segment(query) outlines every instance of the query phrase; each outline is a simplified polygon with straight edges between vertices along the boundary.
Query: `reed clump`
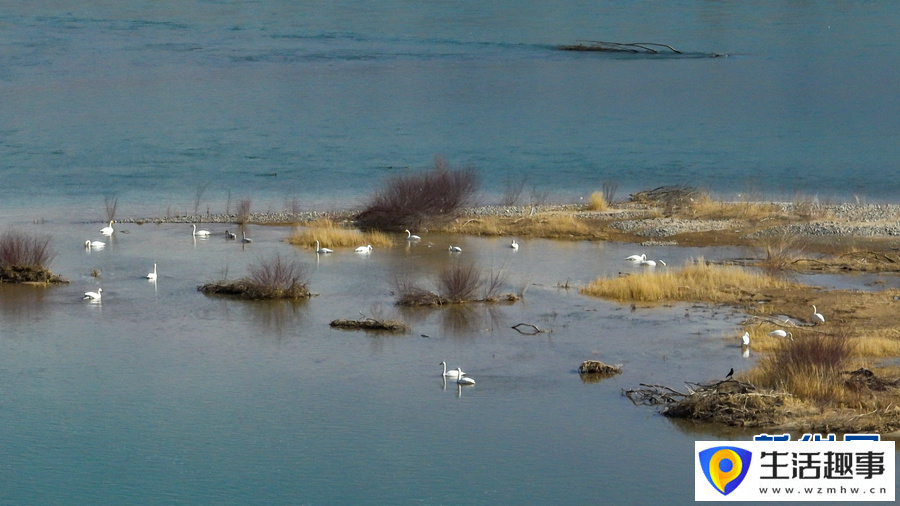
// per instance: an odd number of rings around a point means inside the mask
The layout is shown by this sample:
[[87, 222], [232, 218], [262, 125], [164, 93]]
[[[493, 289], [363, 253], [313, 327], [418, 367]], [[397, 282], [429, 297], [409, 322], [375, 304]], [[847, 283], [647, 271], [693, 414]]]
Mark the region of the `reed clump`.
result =
[[609, 207], [607, 200], [605, 197], [603, 192], [595, 191], [597, 192], [593, 192], [589, 198], [586, 209], [592, 211], [606, 211]]
[[710, 264], [699, 258], [679, 269], [651, 270], [635, 274], [613, 278], [598, 278], [580, 290], [585, 294], [619, 301], [652, 302], [677, 301], [695, 301], [717, 303], [738, 303], [751, 293], [766, 288], [790, 288], [796, 284], [774, 276], [736, 266], [727, 266]]
[[306, 247], [315, 247], [315, 241], [319, 241], [321, 247], [336, 248], [350, 247], [354, 248], [363, 245], [371, 245], [375, 247], [389, 247], [393, 245], [393, 239], [386, 233], [374, 230], [363, 232], [354, 228], [348, 228], [329, 219], [320, 219], [301, 227], [295, 227], [293, 234], [285, 240], [291, 244]]
[[555, 213], [517, 217], [495, 216], [486, 216], [465, 220], [458, 220], [437, 230], [442, 232], [486, 236], [502, 236], [535, 237], [558, 239], [604, 239], [608, 236], [589, 220], [581, 219], [573, 213]]
[[296, 260], [283, 259], [279, 253], [255, 264], [250, 266], [248, 276], [234, 281], [222, 280], [199, 286], [198, 290], [204, 293], [235, 296], [246, 299], [258, 300], [269, 299], [295, 299], [308, 298], [311, 294], [308, 289], [309, 271], [306, 265]]
[[436, 157], [434, 168], [424, 173], [398, 176], [390, 179], [370, 199], [367, 205], [356, 217], [358, 224], [364, 229], [374, 229], [390, 231], [400, 231], [407, 229], [433, 228], [449, 222], [464, 208], [473, 204], [478, 187], [478, 178], [474, 168], [451, 169], [441, 157]]
[[832, 334], [810, 334], [792, 340], [782, 341], [774, 353], [768, 354], [760, 360], [759, 366], [746, 373], [746, 379], [760, 387], [776, 391], [788, 392], [798, 398], [831, 405], [857, 405], [860, 397], [847, 387], [841, 373], [845, 370], [855, 356], [853, 342], [847, 333], [839, 332]]
[[705, 192], [694, 196], [688, 205], [680, 209], [679, 216], [695, 219], [724, 220], [732, 219], [737, 220], [744, 220], [750, 222], [758, 222], [769, 219], [787, 218], [786, 214], [781, 211], [779, 207], [771, 203], [747, 201], [727, 202], [714, 199]]
[[22, 283], [26, 282], [47, 283], [56, 283], [67, 281], [49, 270], [48, 266], [55, 254], [51, 247], [51, 238], [47, 236], [34, 236], [18, 230], [9, 230], [0, 235], [0, 282], [9, 283]]

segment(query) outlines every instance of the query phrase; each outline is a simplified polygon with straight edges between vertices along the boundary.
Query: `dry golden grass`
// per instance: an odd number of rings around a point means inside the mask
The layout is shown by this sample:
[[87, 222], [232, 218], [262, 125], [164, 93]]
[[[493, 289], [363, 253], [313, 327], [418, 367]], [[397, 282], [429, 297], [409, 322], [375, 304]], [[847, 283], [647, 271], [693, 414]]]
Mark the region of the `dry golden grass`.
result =
[[596, 226], [592, 226], [590, 221], [577, 218], [574, 213], [560, 212], [517, 217], [493, 216], [484, 216], [465, 220], [461, 219], [445, 227], [440, 228], [436, 231], [448, 233], [458, 233], [471, 235], [500, 236], [506, 235], [522, 237], [536, 237], [560, 239], [601, 239], [607, 237]]
[[620, 301], [658, 302], [671, 301], [696, 301], [718, 303], [737, 303], [751, 293], [766, 288], [786, 288], [797, 285], [781, 278], [735, 266], [724, 266], [708, 264], [700, 258], [679, 269], [661, 269], [645, 271], [637, 274], [612, 278], [600, 278], [591, 282], [580, 291], [585, 294]]
[[591, 211], [603, 211], [609, 208], [607, 201], [604, 197], [603, 193], [598, 191], [599, 192], [593, 192], [589, 198], [586, 208]]
[[291, 244], [306, 247], [315, 247], [315, 241], [319, 241], [320, 247], [337, 248], [351, 247], [355, 248], [359, 246], [370, 245], [374, 247], [389, 247], [393, 245], [393, 241], [390, 235], [376, 231], [362, 232], [356, 229], [347, 228], [327, 219], [321, 219], [310, 223], [304, 226], [295, 228], [294, 232], [286, 241]]
[[736, 219], [754, 222], [762, 221], [763, 219], [782, 218], [787, 217], [774, 205], [769, 203], [744, 201], [738, 202], [725, 202], [712, 199], [709, 195], [704, 194], [695, 198], [691, 204], [681, 214], [694, 219], [713, 219], [717, 220]]

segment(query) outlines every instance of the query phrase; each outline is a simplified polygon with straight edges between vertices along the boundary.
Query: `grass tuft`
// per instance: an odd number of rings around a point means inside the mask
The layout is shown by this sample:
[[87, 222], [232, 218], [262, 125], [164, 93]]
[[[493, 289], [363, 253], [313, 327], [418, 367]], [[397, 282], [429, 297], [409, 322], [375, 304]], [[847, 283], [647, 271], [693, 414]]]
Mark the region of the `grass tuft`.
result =
[[603, 211], [608, 209], [609, 207], [608, 203], [602, 192], [593, 192], [589, 198], [586, 208], [591, 211]]
[[356, 229], [347, 228], [327, 219], [320, 219], [301, 227], [297, 227], [287, 241], [291, 244], [306, 247], [315, 247], [315, 241], [319, 241], [321, 247], [335, 248], [350, 247], [354, 248], [363, 245], [371, 245], [376, 248], [381, 247], [390, 247], [394, 244], [391, 236], [383, 232], [375, 231], [362, 232]]

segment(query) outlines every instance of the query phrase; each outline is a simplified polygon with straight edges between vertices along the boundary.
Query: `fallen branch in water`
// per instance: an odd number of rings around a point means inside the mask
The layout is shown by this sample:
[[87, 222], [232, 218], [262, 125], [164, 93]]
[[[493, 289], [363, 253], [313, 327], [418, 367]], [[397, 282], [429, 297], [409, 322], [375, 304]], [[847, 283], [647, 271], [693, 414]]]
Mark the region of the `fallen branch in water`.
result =
[[[526, 335], [534, 335], [547, 332], [546, 330], [541, 329], [537, 326], [532, 324], [526, 323], [519, 323], [511, 327], [521, 334]], [[534, 332], [527, 332], [520, 329], [519, 327], [524, 327], [522, 326], [532, 328]]]

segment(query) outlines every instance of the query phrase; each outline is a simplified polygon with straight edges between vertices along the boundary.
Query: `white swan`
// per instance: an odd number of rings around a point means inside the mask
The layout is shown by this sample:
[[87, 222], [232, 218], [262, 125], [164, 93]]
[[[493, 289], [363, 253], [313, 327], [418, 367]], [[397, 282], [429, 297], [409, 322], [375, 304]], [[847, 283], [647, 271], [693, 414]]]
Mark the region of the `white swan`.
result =
[[791, 332], [787, 332], [781, 329], [777, 329], [770, 332], [769, 331], [769, 336], [774, 337], [782, 338], [789, 337], [793, 342], [793, 337]]
[[102, 288], [98, 288], [96, 292], [85, 292], [83, 298], [83, 299], [87, 300], [96, 301], [100, 301], [101, 299]]
[[450, 245], [448, 249], [451, 252], [460, 252], [463, 250], [459, 247]]
[[192, 235], [194, 236], [207, 237], [211, 234], [209, 230], [197, 230], [196, 228], [196, 224], [192, 224]]
[[105, 247], [106, 245], [107, 244], [101, 241], [94, 241], [86, 240], [84, 244], [86, 249], [101, 249]]
[[319, 246], [319, 242], [320, 241], [316, 240], [316, 253], [327, 254], [327, 253], [331, 253], [334, 251], [331, 249], [322, 247], [321, 249]]
[[101, 229], [100, 228], [100, 233], [104, 235], [112, 235], [114, 232], [112, 225], [115, 221], [110, 221], [108, 226]]
[[750, 337], [749, 332], [745, 332], [743, 336], [742, 337], [742, 344], [745, 345], [745, 346], [750, 344]]
[[363, 246], [357, 247], [354, 251], [357, 253], [361, 253], [366, 254], [370, 253], [373, 249], [371, 245], [366, 245], [368, 246]]
[[648, 260], [647, 259], [640, 261], [639, 265], [650, 267], [655, 267], [657, 264], [657, 262], [663, 266], [668, 265], [662, 260]]
[[252, 241], [252, 239], [246, 237], [245, 232], [242, 231], [242, 242], [245, 243], [251, 243]]
[[442, 361], [439, 365], [443, 365], [443, 371], [442, 376], [447, 377], [454, 378], [458, 378], [466, 374], [460, 370], [462, 369], [458, 368], [456, 370], [452, 370], [448, 371], [447, 368], [446, 362]]
[[153, 266], [153, 271], [147, 274], [146, 277], [148, 280], [155, 281], [157, 280], [157, 265], [155, 262]]
[[225, 234], [226, 239], [231, 240], [237, 239], [236, 238], [236, 234], [227, 230], [226, 229]]
[[645, 254], [636, 255], [638, 254], [636, 254], [626, 257], [626, 260], [633, 262], [641, 262], [647, 259]]
[[825, 323], [825, 319], [823, 315], [818, 312], [817, 313], [816, 306], [812, 305], [813, 309], [813, 313], [812, 317], [816, 324], [823, 323]]
[[407, 236], [407, 240], [412, 241], [416, 241], [421, 240], [421, 237], [417, 235], [412, 235], [410, 231], [407, 229], [404, 231], [408, 234]]
[[[473, 385], [475, 384], [475, 380], [469, 377], [458, 376], [457, 383], [461, 385]], [[462, 375], [462, 371], [459, 369], [456, 370]]]
[[511, 242], [510, 247], [514, 250], [518, 250], [519, 246], [515, 239], [514, 238]]

